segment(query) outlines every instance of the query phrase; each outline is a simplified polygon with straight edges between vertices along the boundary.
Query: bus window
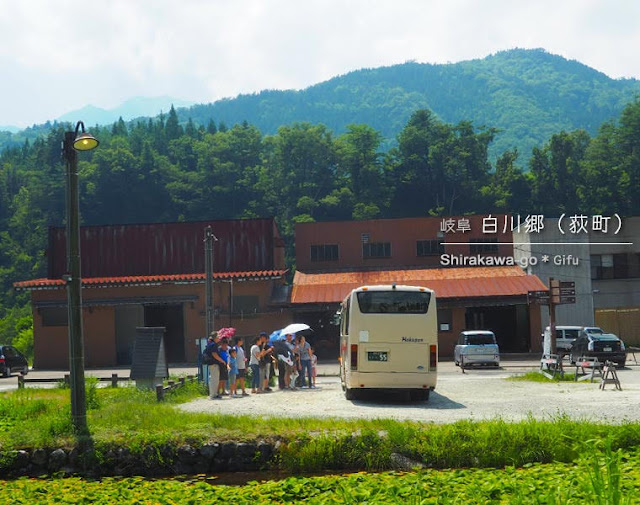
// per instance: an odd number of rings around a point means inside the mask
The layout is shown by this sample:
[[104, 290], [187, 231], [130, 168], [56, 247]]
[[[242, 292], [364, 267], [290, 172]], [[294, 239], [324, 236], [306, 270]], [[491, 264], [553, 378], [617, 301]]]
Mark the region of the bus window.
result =
[[350, 296], [347, 300], [346, 304], [346, 308], [344, 312], [343, 321], [343, 333], [344, 335], [348, 335], [349, 326], [350, 306]]
[[364, 314], [382, 313], [423, 314], [427, 313], [431, 296], [431, 292], [388, 290], [390, 291], [366, 291], [358, 292], [357, 296], [360, 312]]

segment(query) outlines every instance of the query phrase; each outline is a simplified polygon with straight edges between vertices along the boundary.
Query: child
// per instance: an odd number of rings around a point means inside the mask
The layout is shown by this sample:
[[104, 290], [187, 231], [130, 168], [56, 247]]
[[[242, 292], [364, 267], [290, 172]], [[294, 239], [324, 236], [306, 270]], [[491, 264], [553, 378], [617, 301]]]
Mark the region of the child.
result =
[[236, 356], [238, 371], [237, 381], [242, 391], [242, 396], [249, 396], [245, 389], [246, 364], [247, 361], [243, 347], [243, 337], [238, 337], [236, 341]]
[[316, 387], [317, 365], [317, 357], [315, 354], [314, 348], [310, 347], [311, 360], [312, 382], [311, 388], [315, 388]]
[[238, 374], [237, 357], [237, 352], [235, 347], [229, 349], [228, 368], [229, 376], [229, 380], [230, 398], [238, 398], [236, 384], [236, 379]]

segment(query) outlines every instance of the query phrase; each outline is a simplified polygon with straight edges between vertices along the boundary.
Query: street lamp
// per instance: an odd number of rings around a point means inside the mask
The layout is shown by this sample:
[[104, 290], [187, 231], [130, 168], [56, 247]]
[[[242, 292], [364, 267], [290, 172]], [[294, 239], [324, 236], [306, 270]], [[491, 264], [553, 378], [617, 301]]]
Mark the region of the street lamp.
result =
[[[78, 121], [74, 131], [65, 132], [62, 150], [62, 155], [66, 164], [67, 186], [66, 201], [67, 209], [66, 232], [67, 258], [67, 273], [64, 277], [67, 283], [68, 317], [70, 360], [70, 376], [71, 410], [72, 423], [76, 434], [84, 437], [89, 434], [86, 417], [86, 403], [84, 369], [84, 361], [82, 315], [81, 277], [79, 207], [78, 170], [77, 151], [88, 151], [98, 146], [98, 140], [85, 131], [84, 122]], [[83, 131], [78, 135], [80, 127]]]

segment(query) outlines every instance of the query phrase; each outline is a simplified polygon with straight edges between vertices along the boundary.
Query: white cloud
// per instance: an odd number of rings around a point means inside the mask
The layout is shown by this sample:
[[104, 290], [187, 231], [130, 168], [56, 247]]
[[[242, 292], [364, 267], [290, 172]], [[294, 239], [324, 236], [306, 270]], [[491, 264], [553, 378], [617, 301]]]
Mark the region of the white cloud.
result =
[[43, 121], [90, 103], [103, 107], [114, 107], [129, 97], [166, 95], [202, 102], [268, 88], [300, 88], [354, 69], [399, 63], [412, 59], [425, 62], [442, 63], [482, 57], [499, 50], [517, 47], [543, 47], [551, 52], [583, 62], [614, 77], [640, 76], [640, 62], [634, 53], [640, 45], [640, 2], [629, 0], [538, 0], [534, 2], [507, 0], [452, 0], [447, 2], [431, 0], [180, 0], [129, 1], [117, 0], [90, 3], [70, 0], [31, 0], [27, 2], [0, 0], [0, 61], [6, 77], [0, 81], [0, 124], [27, 124]]

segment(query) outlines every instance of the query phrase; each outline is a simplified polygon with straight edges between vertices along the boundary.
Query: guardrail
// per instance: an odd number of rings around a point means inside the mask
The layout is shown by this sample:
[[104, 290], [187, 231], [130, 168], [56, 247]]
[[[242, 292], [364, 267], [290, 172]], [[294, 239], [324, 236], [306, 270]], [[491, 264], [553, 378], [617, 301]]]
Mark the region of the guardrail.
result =
[[[25, 387], [25, 383], [53, 383], [64, 382], [68, 387], [70, 383], [70, 374], [66, 374], [61, 378], [27, 378], [23, 375], [18, 375], [18, 388], [21, 389]], [[116, 388], [119, 381], [128, 381], [131, 379], [128, 377], [119, 377], [118, 374], [112, 374], [111, 377], [102, 378], [96, 377], [99, 382], [111, 382], [111, 387]]]
[[165, 394], [174, 390], [181, 387], [185, 386], [187, 382], [193, 382], [197, 380], [197, 376], [189, 375], [185, 377], [180, 377], [177, 382], [173, 380], [169, 380], [167, 386], [162, 385], [164, 384], [159, 384], [155, 386], [157, 401], [159, 402], [164, 400]]

